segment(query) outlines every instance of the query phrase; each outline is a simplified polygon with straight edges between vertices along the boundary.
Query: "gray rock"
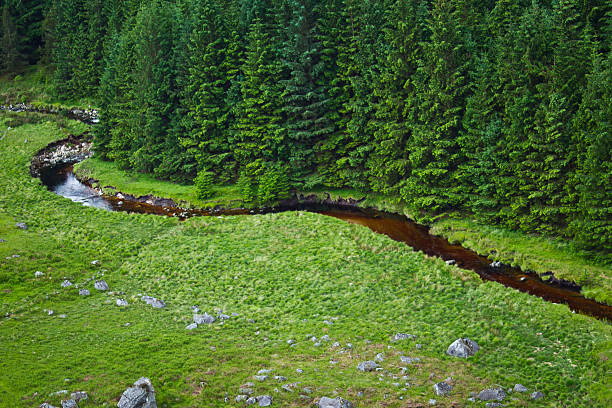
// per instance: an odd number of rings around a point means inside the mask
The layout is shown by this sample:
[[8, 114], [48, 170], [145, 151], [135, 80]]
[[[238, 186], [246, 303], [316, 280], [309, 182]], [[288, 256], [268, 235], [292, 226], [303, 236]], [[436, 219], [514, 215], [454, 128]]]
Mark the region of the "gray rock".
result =
[[150, 380], [148, 378], [142, 377], [134, 383], [134, 386], [128, 388], [122, 395], [117, 405], [118, 408], [157, 408], [155, 397], [155, 392]]
[[61, 287], [65, 287], [63, 288], [69, 287], [73, 285], [69, 280], [65, 280], [61, 283]]
[[538, 400], [544, 397], [544, 394], [542, 392], [538, 391], [537, 392], [533, 392], [530, 397], [531, 397], [532, 400]]
[[495, 261], [490, 264], [490, 266], [494, 268], [498, 268], [501, 267], [501, 262], [499, 261]]
[[219, 313], [217, 316], [217, 317], [220, 321], [224, 321], [229, 319], [232, 318], [228, 315], [223, 313]]
[[73, 399], [68, 399], [70, 400], [62, 400], [61, 402], [62, 408], [78, 408], [78, 406], [77, 402]]
[[98, 260], [95, 260], [91, 262], [91, 265], [96, 266], [98, 266], [102, 263]]
[[321, 397], [317, 404], [318, 408], [353, 408], [354, 406], [352, 403], [345, 399], [338, 397], [333, 399], [326, 397]]
[[116, 305], [120, 307], [124, 307], [128, 306], [129, 303], [124, 299], [117, 299], [116, 301]]
[[285, 384], [281, 386], [282, 389], [287, 392], [292, 392], [294, 391], [290, 384]]
[[264, 375], [272, 373], [275, 370], [271, 369], [260, 369], [257, 374], [260, 375]]
[[451, 385], [445, 382], [440, 382], [435, 384], [434, 385], [433, 387], [436, 394], [436, 395], [441, 396], [445, 396], [450, 394], [453, 388]]
[[449, 355], [462, 358], [466, 358], [475, 355], [480, 349], [479, 345], [475, 342], [468, 338], [460, 338], [453, 342], [448, 348], [446, 353]]
[[363, 361], [365, 362], [360, 362], [357, 366], [358, 371], [368, 372], [373, 371], [378, 368], [379, 368], [379, 365], [374, 361]]
[[320, 341], [328, 342], [332, 340], [331, 339], [328, 335], [323, 335], [320, 339]]
[[290, 340], [287, 340], [287, 344], [291, 345], [296, 344], [296, 341], [292, 339], [288, 339]]
[[418, 336], [410, 334], [402, 333], [396, 333], [393, 338], [394, 341], [398, 341], [403, 340], [413, 339], [417, 337]]
[[383, 362], [384, 360], [384, 355], [383, 353], [379, 353], [375, 356], [374, 361], [377, 362]]
[[246, 387], [244, 388], [240, 388], [239, 391], [242, 394], [249, 395], [253, 394], [253, 389], [251, 388]]
[[109, 288], [108, 284], [103, 280], [99, 280], [94, 283], [94, 288], [101, 291], [107, 291]]
[[71, 393], [71, 398], [78, 402], [79, 401], [88, 399], [88, 395], [87, 392], [83, 391], [79, 391]]
[[187, 330], [193, 330], [197, 328], [199, 326], [195, 323], [192, 323], [187, 326], [186, 327]]
[[60, 390], [50, 394], [50, 396], [66, 395], [68, 394], [68, 390]]
[[494, 400], [501, 401], [505, 399], [506, 395], [506, 394], [502, 388], [498, 388], [496, 389], [487, 389], [483, 390], [478, 394], [478, 398], [483, 401], [489, 401]]
[[26, 223], [22, 223], [20, 222], [15, 224], [16, 227], [23, 230], [27, 230], [27, 228], [28, 228]]
[[40, 408], [56, 408], [56, 407], [50, 404], [45, 402], [46, 403], [42, 403], [39, 407]]
[[255, 397], [251, 397], [247, 399], [246, 404], [247, 405], [251, 405], [256, 403], [257, 401]]
[[44, 273], [40, 271], [36, 271], [34, 275], [36, 277], [34, 278], [39, 278], [45, 276], [45, 274]]
[[149, 296], [143, 296], [142, 299], [144, 302], [150, 305], [154, 308], [163, 308], [167, 305], [163, 301], [153, 297]]
[[485, 408], [496, 408], [503, 407], [506, 405], [496, 402], [490, 402], [485, 404]]
[[269, 377], [266, 375], [257, 375], [253, 377], [255, 378], [255, 379], [261, 382], [266, 381]]
[[61, 314], [57, 317], [64, 319], [68, 316], [65, 314]]
[[199, 325], [204, 324], [211, 324], [215, 322], [216, 320], [215, 318], [207, 313], [203, 313], [205, 314], [194, 314], [193, 317], [195, 323]]
[[421, 359], [417, 357], [413, 358], [414, 357], [400, 356], [400, 359], [402, 363], [413, 364], [411, 363], [421, 362]]
[[332, 347], [336, 348], [339, 347], [340, 347], [340, 343], [338, 342], [334, 342], [332, 345]]
[[200, 309], [196, 306], [192, 306], [191, 308], [194, 314], [196, 314], [200, 312]]
[[528, 391], [528, 388], [527, 388], [521, 384], [515, 384], [514, 389], [514, 391], [522, 393]]
[[88, 289], [80, 289], [79, 291], [79, 295], [82, 296], [90, 296], [91, 293], [90, 292]]
[[238, 395], [237, 397], [236, 395], [235, 402], [237, 402], [238, 403], [242, 401], [246, 401], [248, 398], [248, 396], [246, 395]]
[[435, 406], [437, 403], [438, 402], [434, 399], [430, 399], [428, 403], [429, 403], [429, 405]]
[[275, 379], [280, 382], [285, 381], [288, 379], [286, 378], [288, 377], [278, 375], [274, 376]]
[[7, 242], [5, 240], [0, 238], [0, 243], [2, 243]]
[[261, 396], [257, 396], [256, 398], [257, 402], [260, 407], [266, 407], [271, 405], [272, 403], [272, 397], [267, 395], [263, 395]]
[[455, 265], [456, 263], [456, 261], [451, 259], [452, 260], [448, 260], [444, 262], [448, 265]]
[[295, 370], [297, 371], [296, 372], [299, 374], [305, 373], [304, 372], [304, 370], [299, 368]]

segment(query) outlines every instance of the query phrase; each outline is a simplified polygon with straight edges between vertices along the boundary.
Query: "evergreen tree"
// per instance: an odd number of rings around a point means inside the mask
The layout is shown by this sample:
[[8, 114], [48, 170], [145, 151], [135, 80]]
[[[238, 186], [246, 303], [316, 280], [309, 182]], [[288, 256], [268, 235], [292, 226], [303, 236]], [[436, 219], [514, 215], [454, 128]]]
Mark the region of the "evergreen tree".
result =
[[0, 11], [1, 11], [0, 30], [0, 72], [12, 72], [17, 69], [20, 58], [20, 54], [18, 50], [17, 30], [10, 12], [8, 3], [5, 3]]

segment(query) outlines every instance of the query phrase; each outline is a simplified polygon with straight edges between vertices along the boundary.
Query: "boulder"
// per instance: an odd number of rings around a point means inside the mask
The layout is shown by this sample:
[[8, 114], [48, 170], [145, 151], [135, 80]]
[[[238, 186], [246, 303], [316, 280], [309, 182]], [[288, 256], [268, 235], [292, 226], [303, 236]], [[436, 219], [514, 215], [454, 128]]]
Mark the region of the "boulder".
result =
[[506, 395], [506, 394], [502, 388], [498, 388], [496, 389], [487, 389], [483, 390], [478, 394], [478, 398], [483, 401], [489, 401], [494, 400], [501, 401], [505, 399]]
[[326, 397], [321, 397], [318, 403], [318, 408], [353, 408], [354, 406], [352, 403], [345, 399], [338, 397], [333, 399]]
[[472, 340], [468, 338], [460, 338], [453, 342], [448, 348], [446, 353], [449, 355], [462, 358], [466, 358], [474, 355], [478, 352], [480, 348], [478, 344]]
[[88, 296], [90, 295], [90, 291], [87, 289], [80, 289], [79, 291], [79, 295], [82, 296]]
[[260, 407], [266, 407], [271, 405], [272, 403], [272, 397], [267, 395], [263, 395], [261, 396], [257, 396], [256, 399], [257, 402]]
[[61, 402], [62, 408], [78, 408], [78, 406], [77, 402], [73, 399], [68, 399], [70, 400], [62, 400]]
[[521, 384], [515, 384], [514, 389], [514, 391], [522, 393], [525, 392], [529, 391], [528, 390], [526, 387]]
[[122, 395], [117, 405], [118, 408], [157, 408], [155, 397], [155, 392], [150, 380], [148, 378], [142, 377], [134, 383], [134, 386], [128, 388]]
[[193, 318], [195, 323], [199, 325], [204, 324], [211, 324], [215, 322], [216, 320], [215, 318], [207, 313], [203, 313], [205, 314], [194, 314]]
[[24, 230], [28, 230], [26, 229], [28, 228], [26, 223], [25, 223], [20, 222], [15, 224], [17, 228]]
[[143, 296], [142, 299], [144, 302], [150, 305], [155, 308], [163, 308], [167, 305], [163, 301], [153, 297], [149, 296]]
[[109, 288], [108, 284], [103, 280], [99, 280], [94, 283], [94, 288], [100, 291], [107, 291]]
[[413, 339], [417, 337], [418, 336], [410, 334], [404, 333], [396, 333], [393, 338], [394, 341], [398, 341], [402, 340]]
[[365, 362], [360, 362], [357, 366], [358, 371], [368, 372], [373, 371], [377, 368], [379, 368], [379, 365], [374, 361], [363, 361]]
[[450, 394], [453, 388], [451, 385], [445, 382], [440, 382], [435, 384], [434, 385], [433, 387], [436, 394], [436, 395], [441, 396], [445, 396]]

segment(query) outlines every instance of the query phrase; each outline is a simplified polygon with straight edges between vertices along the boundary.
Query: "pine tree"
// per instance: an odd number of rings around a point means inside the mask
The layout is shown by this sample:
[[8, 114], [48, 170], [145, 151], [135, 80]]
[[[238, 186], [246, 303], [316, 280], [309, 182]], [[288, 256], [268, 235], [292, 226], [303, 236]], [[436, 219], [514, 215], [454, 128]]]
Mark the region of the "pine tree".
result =
[[423, 44], [424, 59], [415, 76], [415, 82], [419, 115], [413, 130], [409, 148], [412, 171], [401, 191], [403, 198], [417, 209], [435, 212], [454, 207], [460, 204], [460, 190], [454, 181], [454, 174], [458, 164], [462, 161], [461, 152], [457, 144], [457, 138], [467, 95], [466, 78], [470, 56], [467, 51], [464, 28], [458, 17], [458, 9], [454, 1], [438, 0], [434, 4], [429, 21], [431, 40]]
[[18, 50], [18, 37], [17, 30], [10, 12], [8, 3], [4, 3], [1, 11], [0, 30], [0, 72], [14, 72], [18, 67], [20, 60], [20, 54]]

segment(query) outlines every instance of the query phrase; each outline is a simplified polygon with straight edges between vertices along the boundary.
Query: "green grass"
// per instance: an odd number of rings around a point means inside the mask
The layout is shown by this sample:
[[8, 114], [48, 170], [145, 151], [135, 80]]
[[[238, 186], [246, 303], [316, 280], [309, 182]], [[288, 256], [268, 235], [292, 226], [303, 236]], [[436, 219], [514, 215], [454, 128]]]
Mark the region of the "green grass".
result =
[[[123, 390], [142, 375], [150, 377], [157, 391], [158, 406], [179, 407], [244, 406], [233, 402], [241, 383], [255, 381], [255, 395], [272, 394], [275, 407], [309, 407], [313, 400], [300, 398], [299, 392], [274, 392], [282, 384], [296, 382], [313, 390], [311, 398], [338, 393], [361, 407], [400, 407], [426, 405], [430, 398], [438, 399], [438, 406], [484, 406], [467, 402], [468, 393], [498, 384], [508, 388], [517, 382], [547, 394], [541, 402], [530, 402], [527, 395], [511, 394], [505, 403], [517, 407], [606, 407], [611, 405], [612, 327], [607, 323], [570, 312], [566, 306], [553, 304], [464, 273], [365, 228], [316, 214], [295, 212], [253, 216], [193, 218], [183, 223], [171, 218], [110, 212], [85, 207], [54, 195], [29, 176], [28, 167], [32, 155], [50, 142], [64, 137], [67, 131], [53, 121], [35, 121], [10, 130], [0, 146], [0, 239], [0, 291], [0, 407], [33, 407], [46, 401], [59, 406], [61, 397], [48, 395], [61, 389], [88, 391], [91, 400], [80, 403], [81, 408], [115, 406]], [[241, 315], [224, 322], [186, 332], [193, 304], [210, 313], [218, 308]], [[125, 291], [124, 296], [99, 293], [87, 282], [93, 296], [79, 297], [75, 288], [60, 288], [65, 277], [78, 284], [103, 273], [112, 291]], [[476, 340], [483, 349], [468, 361], [445, 356], [447, 345], [462, 335]], [[381, 352], [386, 354], [383, 375], [357, 372], [356, 364]], [[455, 385], [451, 397], [434, 397], [432, 384], [451, 376]], [[305, 337], [328, 335], [343, 345], [354, 343], [353, 351], [334, 348], [328, 342], [317, 348]], [[273, 368], [289, 380], [279, 383], [272, 378], [261, 384], [252, 378], [260, 368]], [[406, 380], [400, 374], [399, 354], [422, 358], [422, 363], [408, 367]], [[139, 300], [138, 294], [157, 296], [168, 303], [164, 310], [153, 309]], [[390, 338], [396, 331], [418, 334], [417, 340], [392, 343]], [[118, 296], [131, 302], [126, 309], [113, 305]], [[9, 116], [0, 114], [0, 134], [4, 133]], [[15, 222], [27, 222], [28, 231], [15, 228]], [[46, 272], [45, 278], [34, 279], [35, 270]], [[286, 340], [295, 338], [297, 345], [290, 348]], [[405, 390], [392, 384], [410, 382]], [[99, 268], [90, 264], [93, 259], [101, 260]], [[333, 326], [323, 321], [337, 317]], [[231, 402], [222, 402], [226, 392]]]
[[0, 105], [9, 104], [25, 103], [48, 108], [71, 108], [76, 106], [85, 107], [96, 107], [95, 99], [91, 98], [73, 99], [75, 100], [58, 99], [53, 92], [51, 67], [43, 66], [29, 66], [20, 75], [8, 74], [0, 77]]
[[585, 296], [612, 305], [612, 268], [594, 263], [590, 254], [578, 251], [570, 245], [567, 241], [506, 230], [502, 228], [484, 225], [467, 218], [448, 218], [434, 223], [431, 230], [434, 234], [445, 236], [452, 242], [458, 243], [488, 257], [520, 268], [524, 270], [532, 270], [538, 273], [552, 271], [556, 277], [574, 281], [582, 286], [582, 292]]

